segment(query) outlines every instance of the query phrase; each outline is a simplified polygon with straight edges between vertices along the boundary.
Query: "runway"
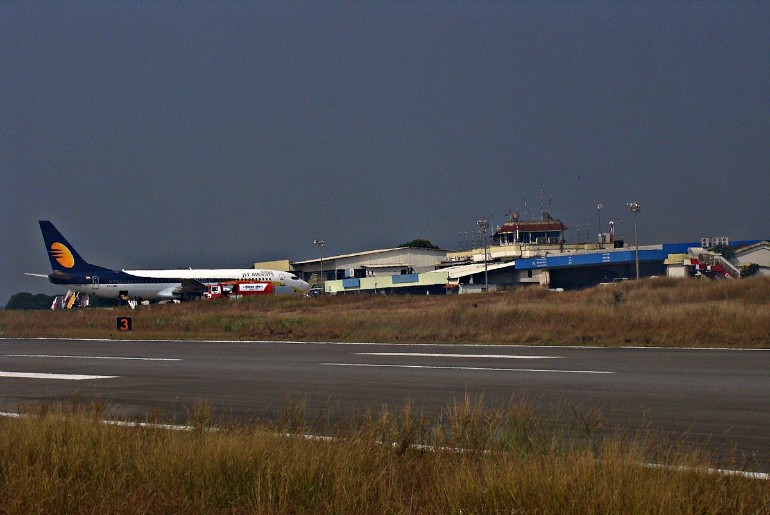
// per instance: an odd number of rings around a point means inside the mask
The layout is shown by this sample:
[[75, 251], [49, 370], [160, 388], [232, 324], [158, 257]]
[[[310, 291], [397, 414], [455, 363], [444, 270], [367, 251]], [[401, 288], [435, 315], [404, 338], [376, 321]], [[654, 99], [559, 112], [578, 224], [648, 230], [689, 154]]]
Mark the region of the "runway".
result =
[[288, 400], [306, 401], [310, 413], [320, 411], [333, 416], [343, 416], [370, 408], [401, 408], [407, 402], [429, 416], [467, 395], [482, 396], [490, 405], [523, 399], [546, 413], [565, 406], [573, 413], [590, 413], [598, 409], [611, 426], [632, 430], [649, 428], [706, 445], [717, 454], [735, 448], [750, 461], [753, 469], [770, 472], [770, 350], [734, 350], [440, 345], [249, 342], [200, 342], [1, 339], [0, 344], [0, 410], [14, 412], [20, 404], [61, 400], [73, 397], [102, 399], [122, 415], [142, 418], [150, 411], [169, 413], [182, 422], [194, 405], [205, 399], [221, 414], [242, 419], [280, 417]]

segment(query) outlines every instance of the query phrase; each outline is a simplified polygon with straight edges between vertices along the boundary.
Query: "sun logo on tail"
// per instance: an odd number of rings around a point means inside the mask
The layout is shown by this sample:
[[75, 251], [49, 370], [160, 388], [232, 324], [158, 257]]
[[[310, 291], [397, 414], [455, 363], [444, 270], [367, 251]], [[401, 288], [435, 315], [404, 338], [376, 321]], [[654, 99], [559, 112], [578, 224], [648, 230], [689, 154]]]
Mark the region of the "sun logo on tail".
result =
[[72, 268], [75, 263], [74, 258], [70, 250], [64, 245], [58, 242], [56, 242], [51, 245], [51, 248], [49, 252], [59, 264], [65, 268]]

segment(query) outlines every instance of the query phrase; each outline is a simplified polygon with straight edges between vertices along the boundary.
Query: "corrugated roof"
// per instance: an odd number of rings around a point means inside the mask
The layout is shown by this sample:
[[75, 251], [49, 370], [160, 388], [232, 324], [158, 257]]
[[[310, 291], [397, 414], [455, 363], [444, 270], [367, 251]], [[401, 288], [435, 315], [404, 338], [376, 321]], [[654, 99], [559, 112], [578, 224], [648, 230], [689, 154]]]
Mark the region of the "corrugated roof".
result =
[[[382, 249], [358, 252], [340, 255], [324, 256], [322, 260], [327, 261], [356, 257], [366, 256], [402, 250], [422, 252], [430, 251], [429, 252], [446, 254], [447, 251], [442, 249], [431, 249], [415, 247], [396, 247], [394, 248]], [[313, 263], [320, 261], [320, 256], [318, 258], [300, 261], [293, 261], [292, 264], [299, 265]]]
[[738, 256], [741, 256], [745, 254], [750, 253], [758, 249], [762, 248], [766, 248], [770, 247], [770, 242], [766, 241], [762, 241], [746, 246], [740, 248], [734, 253]]
[[[485, 267], [483, 262], [444, 268], [436, 272], [440, 272], [447, 273], [449, 279], [457, 279], [484, 272]], [[487, 263], [487, 270], [488, 272], [501, 269], [510, 268], [515, 268], [515, 262], [508, 262], [504, 263]]]

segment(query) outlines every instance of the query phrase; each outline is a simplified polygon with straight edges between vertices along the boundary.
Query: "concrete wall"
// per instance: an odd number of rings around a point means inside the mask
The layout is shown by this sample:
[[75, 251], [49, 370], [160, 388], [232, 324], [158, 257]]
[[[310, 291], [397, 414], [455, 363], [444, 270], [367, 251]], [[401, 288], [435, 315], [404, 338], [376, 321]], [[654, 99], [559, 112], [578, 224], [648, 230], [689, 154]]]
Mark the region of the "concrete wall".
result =
[[758, 275], [770, 276], [770, 244], [760, 244], [755, 247], [747, 249], [744, 251], [737, 251], [734, 261], [739, 265], [754, 263], [758, 264], [760, 268], [759, 267]]
[[444, 271], [433, 271], [420, 274], [412, 274], [405, 276], [400, 275], [380, 277], [370, 277], [355, 279], [328, 281], [325, 284], [325, 291], [328, 294], [347, 293], [356, 293], [361, 292], [372, 293], [393, 290], [426, 289], [435, 287], [442, 290], [448, 282], [448, 274]]
[[688, 268], [683, 264], [671, 264], [667, 266], [666, 271], [667, 277], [678, 278], [686, 278], [689, 276], [688, 272]]
[[549, 270], [518, 270], [516, 273], [515, 282], [523, 284], [537, 284], [546, 287], [550, 286], [550, 275]]

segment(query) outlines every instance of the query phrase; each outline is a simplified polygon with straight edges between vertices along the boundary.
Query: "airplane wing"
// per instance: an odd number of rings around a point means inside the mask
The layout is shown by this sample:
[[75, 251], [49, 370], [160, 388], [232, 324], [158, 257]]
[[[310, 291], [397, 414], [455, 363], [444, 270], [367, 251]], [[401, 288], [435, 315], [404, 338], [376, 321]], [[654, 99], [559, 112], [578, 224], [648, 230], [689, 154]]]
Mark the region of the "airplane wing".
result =
[[24, 273], [24, 275], [36, 277], [48, 278], [49, 276], [50, 275], [46, 274], [28, 273]]
[[174, 293], [184, 297], [192, 295], [199, 296], [203, 294], [205, 290], [205, 285], [199, 281], [192, 279], [182, 279], [181, 286], [175, 288]]

